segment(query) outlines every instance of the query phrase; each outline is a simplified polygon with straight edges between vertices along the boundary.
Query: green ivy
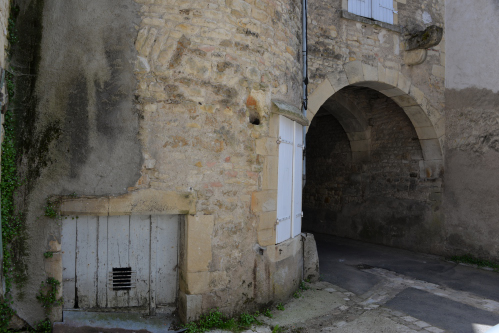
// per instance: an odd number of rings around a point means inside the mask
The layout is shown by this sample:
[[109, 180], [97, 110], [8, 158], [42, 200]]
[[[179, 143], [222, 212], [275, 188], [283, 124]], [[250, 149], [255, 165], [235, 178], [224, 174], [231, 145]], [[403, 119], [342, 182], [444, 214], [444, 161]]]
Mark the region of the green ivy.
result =
[[46, 281], [41, 283], [41, 286], [38, 295], [36, 296], [37, 300], [41, 303], [46, 312], [46, 314], [50, 314], [52, 307], [62, 305], [63, 301], [62, 297], [58, 298], [58, 290], [61, 282], [56, 279], [52, 277], [48, 277]]
[[53, 256], [53, 252], [48, 252], [50, 251], [46, 252], [43, 254], [45, 258], [52, 258]]

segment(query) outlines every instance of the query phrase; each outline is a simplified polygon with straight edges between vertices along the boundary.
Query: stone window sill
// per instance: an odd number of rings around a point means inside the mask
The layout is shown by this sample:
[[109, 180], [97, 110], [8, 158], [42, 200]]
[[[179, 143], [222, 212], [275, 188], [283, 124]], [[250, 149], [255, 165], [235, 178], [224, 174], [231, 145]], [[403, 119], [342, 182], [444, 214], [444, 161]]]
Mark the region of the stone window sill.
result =
[[385, 29], [393, 31], [400, 33], [402, 33], [402, 27], [397, 25], [394, 25], [387, 23], [364, 17], [354, 14], [351, 13], [346, 10], [342, 10], [341, 13], [341, 17], [347, 19], [356, 21], [367, 24], [376, 25], [377, 25]]

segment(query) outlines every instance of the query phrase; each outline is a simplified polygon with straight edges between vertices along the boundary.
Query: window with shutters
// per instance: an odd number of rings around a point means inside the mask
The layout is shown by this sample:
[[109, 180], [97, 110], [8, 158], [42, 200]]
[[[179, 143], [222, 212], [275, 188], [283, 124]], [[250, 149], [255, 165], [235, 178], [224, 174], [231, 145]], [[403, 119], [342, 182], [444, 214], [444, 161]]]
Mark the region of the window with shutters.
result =
[[373, 19], [377, 21], [394, 24], [394, 16], [397, 12], [394, 7], [393, 0], [348, 0], [348, 11], [353, 14]]
[[281, 115], [279, 117], [279, 136], [278, 140], [279, 146], [278, 179], [277, 210], [276, 243], [280, 243], [301, 233], [302, 207], [302, 179], [303, 157], [303, 126]]

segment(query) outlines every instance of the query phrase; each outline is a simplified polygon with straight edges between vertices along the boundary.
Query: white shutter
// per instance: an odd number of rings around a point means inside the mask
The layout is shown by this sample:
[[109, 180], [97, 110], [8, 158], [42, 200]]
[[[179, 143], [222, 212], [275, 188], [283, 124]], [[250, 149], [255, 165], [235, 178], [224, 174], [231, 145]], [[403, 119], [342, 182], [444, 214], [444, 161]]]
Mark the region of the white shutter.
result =
[[295, 131], [294, 140], [294, 151], [293, 184], [293, 191], [292, 222], [292, 226], [291, 237], [294, 237], [301, 233], [302, 211], [302, 181], [303, 159], [303, 126], [295, 122], [294, 123], [294, 133]]
[[277, 240], [277, 244], [290, 238], [291, 233], [292, 199], [293, 169], [293, 152], [294, 122], [291, 120], [283, 116], [279, 116], [279, 150], [278, 173], [277, 213], [277, 224], [276, 228]]
[[371, 4], [372, 0], [348, 0], [348, 11], [354, 14], [365, 17], [371, 17]]
[[373, 1], [372, 5], [372, 9], [373, 19], [383, 22], [391, 24], [393, 24], [393, 15], [394, 13], [393, 0], [371, 0]]

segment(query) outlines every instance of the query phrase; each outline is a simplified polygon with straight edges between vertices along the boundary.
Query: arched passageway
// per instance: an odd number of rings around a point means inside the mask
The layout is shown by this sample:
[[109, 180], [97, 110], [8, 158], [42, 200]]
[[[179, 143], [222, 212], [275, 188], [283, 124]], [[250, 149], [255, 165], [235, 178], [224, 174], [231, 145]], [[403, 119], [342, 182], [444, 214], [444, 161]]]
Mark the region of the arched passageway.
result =
[[420, 138], [411, 120], [403, 109], [391, 98], [373, 89], [357, 86], [348, 86], [335, 93], [325, 101], [314, 116], [307, 134], [306, 163], [307, 176], [303, 196], [303, 231], [329, 234], [430, 253], [440, 242], [442, 236], [438, 205], [433, 198], [436, 191], [440, 191], [439, 179], [428, 179], [426, 171], [424, 153]]

